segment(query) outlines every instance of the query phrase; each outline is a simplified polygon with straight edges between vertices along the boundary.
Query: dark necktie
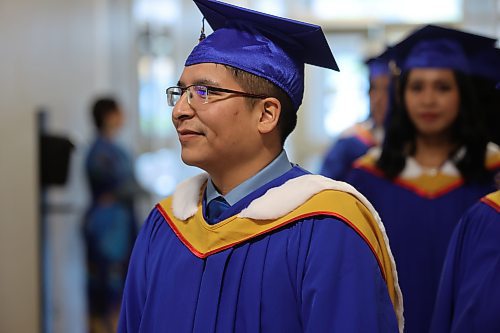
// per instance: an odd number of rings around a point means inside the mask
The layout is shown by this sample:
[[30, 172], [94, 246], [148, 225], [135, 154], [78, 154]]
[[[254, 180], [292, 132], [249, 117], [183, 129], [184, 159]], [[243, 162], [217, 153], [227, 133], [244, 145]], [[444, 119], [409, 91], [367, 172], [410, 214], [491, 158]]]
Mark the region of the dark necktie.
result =
[[207, 208], [207, 216], [209, 220], [210, 223], [213, 224], [219, 222], [219, 218], [222, 213], [228, 208], [231, 206], [227, 203], [227, 201], [221, 196], [219, 196], [209, 202]]

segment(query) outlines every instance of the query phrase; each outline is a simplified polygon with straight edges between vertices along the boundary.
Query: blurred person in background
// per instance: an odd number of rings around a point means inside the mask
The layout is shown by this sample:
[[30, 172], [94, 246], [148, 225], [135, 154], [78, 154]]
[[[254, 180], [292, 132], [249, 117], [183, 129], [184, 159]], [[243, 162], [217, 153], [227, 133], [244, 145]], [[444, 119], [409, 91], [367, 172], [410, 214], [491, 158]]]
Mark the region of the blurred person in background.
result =
[[116, 139], [124, 124], [125, 116], [120, 104], [112, 97], [101, 97], [94, 101], [91, 112], [96, 131], [96, 136], [86, 156], [85, 167], [87, 178], [91, 193], [91, 202], [84, 219], [84, 236], [87, 253], [87, 275], [88, 307], [90, 318], [89, 326], [92, 333], [109, 332], [115, 332], [124, 282], [128, 265], [128, 261], [137, 232], [136, 216], [134, 210], [134, 200], [140, 189], [135, 180], [132, 160], [125, 148], [120, 145]]
[[321, 167], [320, 174], [336, 180], [344, 180], [352, 165], [355, 160], [366, 153], [371, 147], [381, 145], [384, 135], [384, 123], [388, 106], [391, 75], [390, 73], [388, 51], [383, 53], [366, 61], [369, 73], [369, 90], [370, 112], [368, 119], [345, 130], [333, 144], [326, 154], [323, 163]]
[[389, 109], [389, 119], [385, 140], [381, 148], [375, 148], [356, 161], [346, 181], [352, 184], [372, 202], [383, 220], [396, 261], [405, 304], [405, 333], [420, 333], [429, 331], [439, 279], [448, 243], [454, 228], [465, 211], [481, 197], [494, 190], [494, 174], [500, 167], [500, 152], [497, 145], [489, 144], [479, 106], [469, 76], [470, 70], [468, 56], [479, 49], [492, 47], [496, 40], [447, 28], [429, 25], [415, 31], [408, 37], [393, 47], [397, 59], [402, 71], [397, 83], [398, 92]]

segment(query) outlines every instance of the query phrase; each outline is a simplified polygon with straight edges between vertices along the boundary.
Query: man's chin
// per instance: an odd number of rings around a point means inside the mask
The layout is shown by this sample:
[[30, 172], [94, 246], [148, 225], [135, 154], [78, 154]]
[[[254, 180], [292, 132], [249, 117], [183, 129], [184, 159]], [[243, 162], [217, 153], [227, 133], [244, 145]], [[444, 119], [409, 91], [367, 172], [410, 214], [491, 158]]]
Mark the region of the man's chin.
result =
[[202, 161], [198, 158], [193, 157], [195, 156], [190, 156], [186, 154], [181, 154], [181, 158], [184, 164], [188, 165], [189, 166], [197, 167], [201, 169], [203, 169], [203, 161]]

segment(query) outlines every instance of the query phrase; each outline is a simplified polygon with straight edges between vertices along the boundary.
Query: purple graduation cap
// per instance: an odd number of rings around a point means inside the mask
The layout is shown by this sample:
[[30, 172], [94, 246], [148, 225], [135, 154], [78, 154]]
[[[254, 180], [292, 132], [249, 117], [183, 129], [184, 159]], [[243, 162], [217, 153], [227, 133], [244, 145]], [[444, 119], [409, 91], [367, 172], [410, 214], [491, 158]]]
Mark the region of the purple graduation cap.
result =
[[370, 79], [376, 78], [376, 77], [384, 75], [390, 75], [390, 68], [389, 64], [391, 60], [390, 54], [390, 48], [385, 50], [385, 51], [378, 55], [367, 59], [364, 63], [368, 66], [369, 74]]
[[214, 31], [196, 46], [186, 60], [185, 66], [203, 63], [215, 63], [228, 65], [266, 79], [282, 89], [290, 98], [297, 111], [302, 102], [304, 89], [304, 63], [332, 69], [338, 71], [338, 67], [322, 30], [320, 26], [279, 17], [243, 8], [213, 0], [194, 0], [203, 15]]
[[479, 50], [470, 57], [470, 74], [489, 80], [494, 81], [497, 86], [500, 87], [500, 49], [493, 47], [485, 48]]
[[470, 56], [481, 49], [493, 47], [497, 39], [491, 38], [458, 30], [432, 25], [427, 25], [412, 33], [402, 41], [393, 46], [393, 56], [396, 60], [399, 66], [403, 71], [415, 68], [444, 68], [456, 70], [465, 73], [470, 73], [471, 70], [469, 62]]

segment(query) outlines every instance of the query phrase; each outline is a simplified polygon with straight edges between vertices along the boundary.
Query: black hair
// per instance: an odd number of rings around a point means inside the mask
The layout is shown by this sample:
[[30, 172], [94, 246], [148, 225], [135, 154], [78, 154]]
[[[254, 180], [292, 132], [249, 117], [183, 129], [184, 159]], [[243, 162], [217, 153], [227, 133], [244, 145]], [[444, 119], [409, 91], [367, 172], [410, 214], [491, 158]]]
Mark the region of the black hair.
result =
[[[297, 116], [296, 111], [289, 96], [280, 88], [266, 79], [228, 65], [223, 65], [228, 69], [229, 69], [235, 79], [247, 93], [256, 94], [260, 94], [276, 98], [281, 104], [281, 110], [277, 125], [280, 133], [281, 143], [282, 147], [284, 144], [286, 139], [295, 128], [297, 123]], [[259, 100], [252, 98], [247, 98], [252, 108]]]
[[94, 124], [99, 131], [103, 130], [104, 125], [106, 117], [111, 114], [119, 111], [119, 105], [117, 101], [112, 97], [102, 97], [95, 100], [92, 107], [92, 113]]
[[[466, 182], [485, 182], [489, 180], [489, 175], [485, 167], [486, 148], [488, 141], [485, 133], [483, 117], [479, 108], [476, 95], [469, 78], [461, 72], [453, 71], [459, 88], [460, 99], [459, 114], [452, 126], [451, 139], [457, 148], [464, 147], [466, 151], [463, 157], [453, 161]], [[387, 178], [393, 179], [399, 175], [405, 166], [407, 155], [415, 153], [415, 143], [417, 131], [409, 117], [405, 103], [404, 94], [408, 81], [409, 72], [403, 72], [399, 78], [396, 87], [396, 93], [390, 101], [390, 117], [386, 131], [385, 139], [382, 148], [382, 152], [377, 164]], [[449, 158], [458, 152], [452, 151]]]
[[485, 118], [485, 122], [487, 130], [488, 140], [500, 146], [500, 89], [495, 89], [496, 83], [497, 81], [475, 75], [471, 77], [473, 81], [473, 85], [478, 95], [478, 99], [480, 104], [480, 110], [484, 111]]

